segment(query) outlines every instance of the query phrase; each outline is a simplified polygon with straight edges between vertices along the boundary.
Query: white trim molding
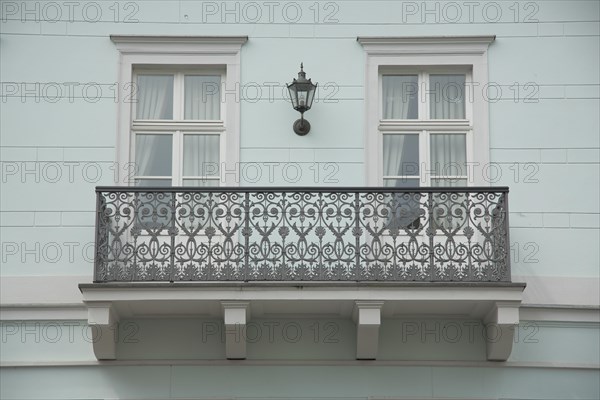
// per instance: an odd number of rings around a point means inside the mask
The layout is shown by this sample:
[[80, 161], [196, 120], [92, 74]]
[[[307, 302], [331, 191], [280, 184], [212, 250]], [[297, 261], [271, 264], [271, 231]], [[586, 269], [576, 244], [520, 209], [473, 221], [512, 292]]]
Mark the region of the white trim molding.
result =
[[376, 135], [380, 126], [379, 97], [379, 77], [382, 68], [397, 67], [413, 67], [418, 68], [439, 67], [465, 67], [471, 70], [472, 87], [471, 91], [472, 111], [473, 146], [471, 154], [474, 171], [471, 183], [476, 186], [489, 186], [481, 172], [483, 167], [489, 163], [489, 116], [488, 105], [485, 98], [485, 88], [488, 82], [488, 70], [487, 51], [490, 44], [495, 40], [495, 36], [439, 36], [435, 37], [358, 37], [357, 41], [362, 45], [366, 54], [365, 81], [365, 140], [366, 180], [368, 186], [381, 186], [382, 169], [380, 153], [383, 141], [381, 135]]
[[[120, 54], [119, 67], [119, 86], [122, 101], [118, 101], [117, 152], [116, 160], [119, 166], [130, 162], [132, 112], [131, 103], [124, 101], [130, 88], [135, 66], [175, 66], [183, 68], [200, 66], [225, 68], [225, 79], [222, 97], [225, 130], [222, 144], [228, 169], [239, 166], [240, 138], [240, 83], [241, 79], [240, 62], [241, 47], [248, 40], [248, 36], [157, 36], [135, 35], [110, 35], [111, 40]], [[236, 174], [225, 174], [224, 186], [237, 186], [235, 179]]]

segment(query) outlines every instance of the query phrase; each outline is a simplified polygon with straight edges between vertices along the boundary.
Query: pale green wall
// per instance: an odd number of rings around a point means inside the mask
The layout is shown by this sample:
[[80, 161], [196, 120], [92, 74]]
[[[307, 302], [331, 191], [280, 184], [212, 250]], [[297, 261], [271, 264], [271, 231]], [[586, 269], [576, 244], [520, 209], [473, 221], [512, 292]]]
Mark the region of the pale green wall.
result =
[[[356, 346], [356, 327], [350, 319], [312, 319], [291, 317], [287, 319], [252, 319], [245, 330], [232, 331], [247, 339], [248, 360], [341, 360], [353, 362]], [[381, 327], [378, 360], [447, 361], [486, 361], [484, 335], [494, 338], [497, 331], [492, 327], [484, 328], [480, 322], [466, 320], [384, 319]], [[140, 319], [120, 321], [117, 354], [119, 360], [219, 360], [225, 358], [225, 341], [222, 320], [172, 318], [168, 319]], [[39, 321], [35, 322], [5, 321], [0, 326], [2, 349], [0, 360], [5, 363], [26, 362], [78, 362], [95, 360], [92, 349], [95, 331], [91, 330], [84, 321]], [[529, 363], [596, 365], [600, 363], [599, 324], [522, 321], [514, 338], [510, 362]]]
[[[3, 275], [91, 274], [92, 266], [79, 251], [74, 258], [66, 256], [72, 241], [82, 247], [93, 240], [94, 185], [114, 185], [115, 135], [117, 108], [111, 87], [117, 80], [118, 53], [108, 36], [112, 34], [138, 34], [249, 35], [249, 41], [242, 47], [241, 84], [249, 99], [241, 101], [241, 163], [258, 163], [264, 172], [261, 178], [249, 183], [240, 176], [242, 185], [282, 185], [359, 186], [365, 183], [363, 144], [364, 137], [364, 51], [356, 41], [356, 36], [441, 35], [496, 34], [497, 38], [489, 49], [489, 81], [501, 86], [501, 99], [490, 103], [490, 157], [503, 173], [493, 184], [510, 186], [511, 240], [520, 253], [512, 258], [514, 275], [598, 277], [598, 229], [600, 225], [598, 171], [600, 157], [599, 130], [599, 3], [595, 1], [554, 1], [507, 3], [482, 2], [474, 6], [472, 18], [463, 6], [461, 23], [443, 23], [453, 18], [453, 10], [439, 2], [440, 24], [435, 24], [435, 14], [424, 15], [425, 23], [420, 23], [423, 7], [434, 11], [437, 2], [319, 2], [320, 15], [314, 24], [314, 3], [298, 2], [303, 12], [300, 23], [287, 23], [282, 13], [287, 3], [280, 3], [270, 23], [266, 10], [259, 23], [249, 24], [241, 7], [239, 24], [233, 15], [209, 15], [203, 20], [202, 3], [153, 1], [119, 2], [120, 22], [130, 13], [138, 22], [114, 23], [114, 5], [101, 2], [102, 20], [94, 23], [81, 20], [84, 3], [74, 11], [75, 21], [37, 22], [32, 19], [52, 16], [45, 2], [3, 2], [0, 67], [3, 82], [80, 82], [76, 97], [85, 83], [100, 83], [104, 97], [93, 103], [78, 97], [56, 101], [10, 98], [2, 103], [1, 157], [5, 173], [16, 166], [19, 173], [6, 175], [2, 185], [2, 241], [17, 244], [16, 255], [6, 254], [2, 267]], [[257, 101], [255, 87], [266, 82], [288, 83], [296, 74], [300, 60], [305, 62], [308, 75], [321, 84], [321, 96], [332, 98], [327, 102], [320, 101], [307, 115], [314, 128], [307, 137], [296, 137], [290, 128], [296, 116], [279, 88], [272, 99], [266, 86]], [[284, 167], [296, 162], [303, 169], [300, 179], [286, 179]], [[63, 257], [43, 253], [44, 247], [59, 242]], [[265, 162], [281, 163], [270, 182]], [[502, 15], [498, 23], [485, 23], [494, 17], [494, 4], [499, 4]], [[534, 94], [533, 104], [515, 96], [515, 82], [522, 96]], [[21, 6], [34, 10], [38, 3], [39, 12], [20, 17]], [[28, 251], [38, 243], [40, 263]], [[58, 163], [61, 176], [54, 180], [52, 161]], [[23, 167], [36, 168], [40, 172], [21, 176]], [[561, 250], [575, 246], [586, 251], [570, 252]], [[9, 3], [17, 4], [17, 14], [13, 15]], [[322, 22], [329, 13], [336, 21]], [[416, 4], [417, 15], [406, 12]], [[539, 90], [524, 87], [533, 82]], [[227, 2], [227, 7], [234, 10], [235, 2]], [[336, 86], [325, 90], [328, 82]], [[214, 2], [220, 10], [224, 3]]]
[[[140, 398], [165, 398], [215, 396], [259, 399], [268, 396], [315, 398], [364, 399], [368, 396], [429, 396], [470, 398], [595, 399], [600, 395], [598, 371], [591, 366], [599, 364], [598, 324], [522, 322], [509, 361], [515, 366], [503, 367], [503, 363], [488, 363], [478, 367], [460, 363], [485, 361], [485, 349], [481, 328], [472, 321], [452, 320], [383, 320], [378, 362], [393, 362], [386, 366], [352, 360], [355, 345], [355, 326], [347, 319], [286, 319], [252, 320], [256, 328], [248, 336], [248, 362], [226, 362], [210, 365], [170, 365], [174, 359], [205, 364], [224, 359], [224, 342], [217, 332], [223, 332], [219, 321], [213, 320], [121, 320], [118, 353], [119, 360], [165, 360], [166, 365], [89, 365], [95, 361], [91, 348], [91, 334], [83, 321], [41, 321], [37, 323], [6, 322], [2, 324], [2, 362], [11, 365], [22, 363], [81, 363], [76, 367], [6, 367], [2, 369], [0, 391], [2, 399]], [[427, 360], [456, 363], [451, 366], [419, 366], [415, 364]], [[305, 366], [276, 365], [291, 359], [309, 364]], [[457, 324], [464, 329], [458, 337], [453, 330]], [[556, 365], [578, 365], [579, 369], [561, 368]], [[473, 337], [468, 332], [467, 326], [473, 326]], [[284, 328], [292, 325], [300, 327], [301, 334], [295, 328]], [[406, 365], [392, 364], [401, 359]]]
[[[72, 102], [64, 97], [56, 101], [14, 98], [1, 99], [0, 138], [2, 166], [0, 232], [3, 247], [1, 275], [92, 275], [89, 244], [94, 240], [94, 186], [115, 184], [114, 173], [117, 107], [111, 86], [117, 82], [118, 54], [109, 34], [196, 35], [249, 35], [249, 41], [242, 47], [241, 86], [250, 87], [267, 82], [288, 83], [296, 74], [299, 62], [304, 60], [308, 76], [319, 82], [322, 96], [334, 93], [323, 89], [328, 81], [339, 88], [331, 102], [319, 101], [307, 115], [313, 127], [310, 135], [300, 138], [290, 130], [296, 115], [278, 89], [272, 102], [265, 87], [261, 99], [241, 102], [241, 162], [246, 163], [299, 163], [304, 174], [297, 182], [286, 181], [278, 167], [272, 184], [266, 174], [255, 185], [364, 186], [364, 51], [356, 41], [356, 36], [449, 35], [498, 35], [489, 50], [489, 80], [502, 87], [502, 98], [490, 104], [490, 158], [503, 172], [494, 184], [510, 186], [511, 233], [514, 275], [599, 277], [599, 134], [600, 78], [599, 1], [559, 1], [519, 2], [519, 23], [513, 23], [514, 2], [499, 2], [504, 16], [499, 23], [485, 23], [480, 10], [493, 2], [478, 3], [472, 22], [434, 24], [431, 15], [423, 25], [418, 15], [403, 19], [402, 7], [412, 2], [366, 1], [333, 1], [327, 10], [323, 1], [318, 24], [311, 23], [310, 2], [299, 2], [306, 16], [297, 24], [287, 23], [278, 12], [273, 23], [222, 23], [214, 17], [203, 23], [201, 16], [202, 2], [135, 1], [137, 23], [113, 23], [112, 2], [100, 2], [103, 13], [102, 22], [37, 22], [3, 14], [0, 23], [0, 73], [2, 82], [72, 82], [101, 84], [103, 98], [93, 103], [76, 96]], [[600, 394], [597, 369], [422, 367], [366, 367], [349, 359], [354, 352], [355, 330], [351, 321], [340, 320], [340, 343], [249, 343], [249, 358], [335, 359], [348, 361], [351, 366], [219, 366], [113, 366], [2, 368], [0, 391], [2, 398], [156, 398], [216, 395], [258, 399], [268, 395], [365, 399], [369, 395], [555, 399], [574, 398], [597, 399]], [[510, 361], [599, 365], [598, 324], [534, 323], [539, 328], [532, 343], [524, 340], [530, 332], [523, 321]], [[156, 321], [138, 320], [141, 343], [119, 343], [119, 354], [134, 358], [223, 358], [223, 344], [203, 345], [196, 340], [202, 322], [195, 320]], [[73, 342], [68, 337], [69, 328], [63, 325], [61, 339], [54, 343], [31, 335], [21, 338], [22, 325], [3, 324], [3, 332], [19, 331], [2, 338], [2, 362], [94, 361], [91, 344], [83, 338], [84, 323], [75, 321]], [[381, 332], [381, 360], [485, 360], [484, 342], [450, 344], [418, 343], [397, 347], [401, 321], [385, 320]], [[532, 93], [523, 86], [532, 82], [540, 88], [532, 103], [516, 100], [510, 86], [518, 83], [522, 94]], [[322, 23], [326, 14], [337, 6], [337, 23]], [[40, 172], [21, 176], [23, 162]], [[123, 9], [127, 1], [119, 1], [120, 19], [135, 8]], [[2, 8], [9, 3], [45, 6], [46, 2], [2, 2]], [[534, 11], [539, 22], [522, 22], [526, 15]], [[55, 180], [52, 165], [58, 165], [61, 176]], [[337, 171], [332, 180], [324, 181], [330, 171]], [[8, 173], [13, 166], [19, 169], [15, 176]], [[15, 255], [4, 251], [17, 245]], [[321, 173], [315, 182], [314, 167]]]
[[353, 366], [183, 366], [168, 366], [101, 366], [38, 368], [5, 368], [0, 379], [0, 392], [2, 398], [19, 399], [111, 399], [116, 398], [139, 399], [191, 398], [208, 400], [212, 396], [221, 399], [231, 397], [252, 400], [276, 399], [305, 400], [343, 399], [348, 400], [367, 400], [369, 396], [384, 396], [396, 398], [444, 398], [561, 399], [597, 399], [600, 392], [597, 371], [583, 370], [548, 370], [532, 368], [487, 368], [376, 366], [359, 365]]

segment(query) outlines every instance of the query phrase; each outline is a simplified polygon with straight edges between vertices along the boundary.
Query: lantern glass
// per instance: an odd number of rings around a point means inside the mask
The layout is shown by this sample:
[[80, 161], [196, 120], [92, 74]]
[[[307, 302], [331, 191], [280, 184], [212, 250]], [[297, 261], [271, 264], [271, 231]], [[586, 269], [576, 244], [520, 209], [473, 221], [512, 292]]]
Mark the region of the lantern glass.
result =
[[296, 85], [294, 84], [290, 84], [288, 87], [289, 93], [293, 108], [296, 109], [298, 108], [298, 98], [297, 94]]
[[298, 74], [298, 78], [293, 80], [291, 84], [287, 85], [292, 105], [295, 110], [301, 113], [301, 117], [293, 125], [295, 133], [302, 136], [306, 135], [310, 130], [310, 123], [304, 119], [304, 112], [310, 110], [314, 99], [314, 95], [317, 87], [317, 84], [312, 83], [311, 79], [306, 79], [306, 75], [303, 69], [303, 64], [301, 64], [301, 68]]
[[298, 79], [294, 79], [293, 83], [287, 86], [288, 88], [293, 108], [299, 112], [303, 113], [311, 108], [314, 99], [314, 95], [317, 85], [312, 83], [310, 79], [306, 79], [304, 71], [302, 69], [298, 75]]

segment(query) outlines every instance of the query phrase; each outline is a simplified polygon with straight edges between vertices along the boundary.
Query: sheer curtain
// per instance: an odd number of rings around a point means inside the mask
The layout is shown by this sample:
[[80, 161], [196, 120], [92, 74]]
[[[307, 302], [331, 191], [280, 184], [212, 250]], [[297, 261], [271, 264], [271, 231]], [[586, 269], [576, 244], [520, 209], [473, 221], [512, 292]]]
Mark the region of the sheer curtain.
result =
[[220, 76], [210, 76], [186, 75], [184, 79], [185, 104], [184, 119], [189, 120], [220, 120], [220, 90], [221, 80]]
[[161, 176], [170, 177], [172, 166], [172, 139], [171, 135], [136, 134], [135, 139], [135, 164], [137, 176]]
[[[400, 187], [419, 186], [419, 139], [418, 135], [402, 134], [386, 134], [383, 138], [383, 163], [384, 185], [390, 187]], [[384, 221], [388, 228], [402, 228], [418, 226], [419, 206], [418, 194], [410, 195], [400, 193], [391, 196], [386, 200], [390, 207], [390, 214], [388, 220]], [[395, 176], [403, 176], [403, 178], [385, 178], [386, 176], [390, 177]], [[408, 180], [405, 176], [411, 176]]]
[[[435, 187], [446, 186], [454, 187], [467, 185], [466, 152], [466, 138], [464, 134], [432, 134], [430, 138], [431, 147], [430, 152], [432, 167], [435, 172], [430, 184]], [[462, 194], [440, 198], [434, 195], [434, 223], [437, 228], [454, 229], [459, 226], [462, 226], [466, 221], [466, 196]], [[454, 176], [457, 178], [435, 178], [435, 175], [440, 176]]]
[[431, 165], [435, 175], [438, 175], [467, 176], [466, 161], [466, 139], [464, 134], [432, 134], [430, 138], [431, 149], [430, 150]]
[[383, 160], [384, 164], [383, 171], [384, 176], [396, 176], [403, 175], [401, 170], [404, 145], [404, 139], [405, 135], [383, 135]]
[[385, 134], [383, 137], [383, 171], [384, 177], [395, 176], [414, 176], [418, 180], [419, 168], [419, 136], [415, 134]]
[[173, 119], [173, 81], [174, 77], [171, 75], [138, 75], [137, 80], [137, 94], [136, 119], [154, 120], [159, 119]]
[[195, 176], [210, 176], [219, 177], [219, 167], [220, 151], [219, 147], [220, 137], [217, 135], [188, 135], [184, 135], [183, 173], [184, 177]]
[[383, 89], [383, 119], [418, 119], [418, 79], [417, 75], [384, 75], [382, 79]]
[[430, 75], [430, 91], [431, 95], [430, 108], [431, 119], [465, 119], [465, 75]]

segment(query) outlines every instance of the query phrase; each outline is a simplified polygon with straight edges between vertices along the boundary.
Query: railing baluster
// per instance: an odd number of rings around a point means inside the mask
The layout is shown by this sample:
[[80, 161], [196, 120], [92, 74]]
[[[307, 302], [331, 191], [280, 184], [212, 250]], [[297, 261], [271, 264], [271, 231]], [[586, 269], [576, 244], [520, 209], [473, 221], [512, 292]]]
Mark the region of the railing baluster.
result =
[[504, 210], [504, 224], [505, 238], [504, 249], [505, 263], [504, 263], [506, 270], [504, 276], [500, 279], [511, 282], [511, 271], [510, 248], [510, 235], [509, 214], [508, 195], [508, 191], [500, 194], [502, 196], [503, 202], [502, 202]]
[[[103, 262], [106, 266], [107, 262], [108, 254], [104, 257], [100, 254], [101, 250], [101, 232], [103, 229], [104, 223], [101, 218], [102, 206], [101, 207], [102, 202], [101, 199], [103, 196], [103, 192], [96, 192], [96, 207], [95, 224], [96, 228], [95, 237], [95, 247], [94, 270], [94, 281], [98, 282], [102, 280], [99, 275], [101, 262]], [[108, 238], [105, 239], [108, 245]]]
[[170, 237], [171, 248], [170, 261], [170, 272], [169, 274], [170, 278], [170, 282], [174, 282], [175, 278], [175, 257], [176, 235], [176, 220], [177, 216], [176, 211], [176, 200], [177, 194], [173, 193], [171, 196], [171, 228], [169, 233]]
[[360, 194], [358, 191], [355, 195], [355, 227], [356, 231], [355, 236], [355, 250], [356, 254], [355, 271], [355, 280], [360, 282], [360, 272], [361, 268], [360, 259], [360, 237], [363, 235], [359, 235], [360, 229]]
[[434, 232], [436, 228], [434, 218], [434, 210], [433, 193], [429, 192], [428, 195], [428, 226], [426, 229], [427, 234], [429, 237], [429, 260], [430, 276], [430, 280], [433, 281], [434, 279], [434, 269], [435, 264], [434, 245], [435, 245], [433, 232]]
[[250, 265], [249, 264], [249, 254], [250, 232], [250, 192], [246, 192], [244, 199], [244, 228], [244, 254], [243, 279], [246, 283], [248, 281], [248, 277]]

